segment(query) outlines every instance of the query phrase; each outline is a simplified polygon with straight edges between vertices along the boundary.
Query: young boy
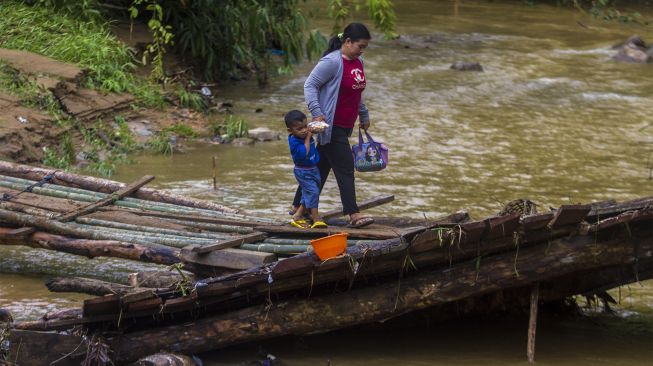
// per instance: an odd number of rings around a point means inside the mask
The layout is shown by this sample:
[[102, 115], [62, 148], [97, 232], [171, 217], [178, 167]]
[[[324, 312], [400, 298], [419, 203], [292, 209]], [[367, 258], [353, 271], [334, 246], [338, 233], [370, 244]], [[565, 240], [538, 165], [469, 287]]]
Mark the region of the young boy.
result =
[[[317, 165], [320, 158], [313, 141], [312, 134], [307, 125], [307, 118], [305, 114], [297, 110], [291, 110], [285, 116], [285, 123], [289, 133], [288, 140], [291, 155], [294, 163], [295, 163], [294, 172], [295, 177], [301, 188], [302, 194], [302, 200], [300, 206], [293, 215], [291, 222], [292, 226], [300, 228], [327, 228], [326, 223], [319, 217], [318, 208], [320, 189], [320, 175]], [[303, 217], [307, 209], [313, 222], [311, 226]]]

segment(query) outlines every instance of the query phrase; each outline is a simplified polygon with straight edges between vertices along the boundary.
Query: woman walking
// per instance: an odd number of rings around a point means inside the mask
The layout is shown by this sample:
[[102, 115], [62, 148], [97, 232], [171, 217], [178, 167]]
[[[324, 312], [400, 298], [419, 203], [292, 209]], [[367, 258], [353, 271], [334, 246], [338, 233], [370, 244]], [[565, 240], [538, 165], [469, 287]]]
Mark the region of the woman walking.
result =
[[[317, 149], [321, 157], [318, 167], [321, 175], [321, 191], [331, 170], [333, 170], [339, 189], [344, 214], [349, 215], [349, 226], [354, 227], [366, 226], [374, 222], [373, 218], [363, 216], [359, 211], [356, 200], [354, 165], [351, 149], [348, 139], [351, 135], [357, 118], [361, 129], [367, 130], [370, 125], [368, 110], [363, 102], [362, 94], [366, 86], [365, 74], [361, 57], [371, 38], [370, 34], [366, 26], [360, 23], [351, 23], [339, 34], [331, 39], [327, 50], [309, 75], [304, 85], [304, 97], [312, 116], [312, 121], [324, 121], [330, 126], [317, 136], [318, 145]], [[301, 191], [298, 187], [293, 204], [297, 208], [301, 201]]]

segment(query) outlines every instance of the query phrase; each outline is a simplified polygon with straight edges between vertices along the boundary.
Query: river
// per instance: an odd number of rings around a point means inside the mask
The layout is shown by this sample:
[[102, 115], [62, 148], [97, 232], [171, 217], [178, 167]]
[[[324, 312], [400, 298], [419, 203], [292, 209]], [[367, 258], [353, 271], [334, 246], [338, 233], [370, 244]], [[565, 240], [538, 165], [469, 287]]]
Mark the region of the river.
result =
[[[380, 194], [395, 194], [395, 202], [370, 210], [369, 214], [433, 218], [466, 208], [475, 219], [497, 213], [508, 200], [525, 197], [537, 203], [541, 212], [560, 205], [610, 199], [625, 200], [653, 194], [653, 65], [615, 64], [611, 46], [636, 33], [649, 43], [653, 41], [653, 27], [602, 21], [570, 9], [516, 2], [396, 0], [400, 40], [384, 41], [377, 32], [364, 56], [367, 85], [365, 97], [372, 119], [371, 135], [390, 146], [390, 165], [386, 171], [356, 175], [359, 201]], [[295, 187], [282, 118], [289, 109], [305, 109], [302, 85], [313, 64], [307, 61], [296, 67], [293, 75], [274, 78], [266, 89], [258, 89], [253, 80], [219, 86], [218, 98], [232, 101], [234, 114], [246, 119], [251, 127], [268, 127], [282, 133], [282, 140], [248, 146], [185, 144], [184, 152], [169, 156], [135, 155], [133, 164], [120, 167], [113, 179], [130, 182], [147, 173], [158, 178], [150, 185], [238, 207], [263, 215], [284, 218]], [[260, 359], [259, 352], [275, 354], [286, 365], [513, 365], [526, 363], [525, 351], [527, 318], [519, 316], [461, 320], [440, 324], [421, 322], [382, 324], [305, 337], [289, 337], [231, 348], [203, 356], [206, 365], [232, 365]], [[653, 283], [649, 281], [610, 292], [621, 301], [614, 316], [589, 311], [586, 317], [543, 315], [538, 326], [536, 359], [540, 365], [650, 365], [653, 361]], [[76, 305], [83, 296], [50, 294], [42, 287], [43, 275], [31, 277], [2, 274], [0, 281], [0, 305], [29, 314], [40, 314], [44, 308]], [[22, 256], [23, 260], [82, 271], [86, 264], [66, 265], [68, 257], [14, 248], [1, 250], [0, 269], [12, 267], [14, 256]], [[326, 32], [331, 28], [322, 2], [309, 1], [304, 7], [312, 15], [311, 24]], [[321, 209], [328, 210], [340, 203], [334, 178], [330, 179], [321, 198]], [[448, 68], [455, 61], [481, 62], [485, 72], [456, 72]], [[105, 266], [101, 271], [129, 271], [119, 262], [92, 260]], [[211, 157], [218, 158], [217, 191], [212, 190]], [[653, 19], [652, 8], [637, 9], [645, 18]]]

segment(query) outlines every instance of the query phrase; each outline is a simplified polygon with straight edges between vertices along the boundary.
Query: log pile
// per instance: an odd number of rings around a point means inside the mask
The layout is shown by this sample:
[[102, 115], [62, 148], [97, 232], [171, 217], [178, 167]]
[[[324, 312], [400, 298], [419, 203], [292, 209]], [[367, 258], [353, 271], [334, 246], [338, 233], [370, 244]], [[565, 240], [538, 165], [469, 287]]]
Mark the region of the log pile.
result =
[[[491, 302], [487, 309], [496, 309], [508, 302], [532, 308], [528, 355], [533, 359], [538, 302], [559, 300], [574, 294], [592, 295], [623, 284], [653, 278], [653, 196], [620, 203], [608, 201], [582, 205], [565, 205], [544, 213], [504, 211], [499, 215], [473, 221], [464, 211], [430, 221], [399, 218], [378, 218], [375, 226], [363, 230], [340, 227], [308, 231], [290, 228], [274, 220], [141, 187], [149, 177], [130, 185], [0, 162], [0, 194], [3, 198], [0, 207], [0, 243], [56, 250], [90, 257], [107, 256], [171, 265], [177, 270], [177, 277], [153, 284], [149, 279], [162, 277], [155, 274], [134, 275], [130, 286], [76, 278], [58, 278], [47, 283], [50, 290], [82, 292], [101, 296], [85, 300], [81, 307], [35, 320], [11, 324], [9, 356], [26, 364], [45, 365], [68, 354], [56, 364], [78, 364], [90, 353], [106, 352], [116, 365], [132, 363], [163, 351], [192, 354], [243, 342], [289, 334], [306, 334], [382, 320], [429, 307], [446, 307], [456, 302]], [[346, 229], [352, 238], [344, 255], [322, 261], [308, 248], [310, 238], [326, 235]], [[24, 345], [45, 343], [58, 353], [33, 356]], [[330, 224], [338, 223], [341, 211], [335, 209]], [[385, 197], [366, 204], [375, 205], [390, 199]], [[262, 252], [263, 248], [273, 248], [276, 254]], [[192, 278], [182, 268], [198, 275]]]
[[[522, 216], [518, 213], [461, 223], [446, 222], [407, 232], [397, 238], [374, 241], [350, 247], [345, 255], [322, 262], [312, 253], [306, 253], [232, 274], [188, 282], [183, 286], [120, 292], [87, 300], [74, 317], [16, 324], [11, 338], [17, 341], [36, 331], [63, 331], [82, 327], [88, 332], [107, 335], [107, 345], [114, 353], [114, 363], [125, 364], [162, 350], [191, 354], [243, 342], [289, 334], [306, 334], [391, 318], [412, 311], [485, 296], [518, 297], [524, 305], [533, 297], [542, 301], [555, 301], [574, 294], [591, 294], [634, 281], [653, 278], [653, 197], [620, 203], [602, 202], [591, 205], [568, 205], [546, 213]], [[532, 337], [529, 343], [529, 359], [534, 353], [535, 315], [532, 319]], [[537, 315], [537, 300], [530, 306]]]

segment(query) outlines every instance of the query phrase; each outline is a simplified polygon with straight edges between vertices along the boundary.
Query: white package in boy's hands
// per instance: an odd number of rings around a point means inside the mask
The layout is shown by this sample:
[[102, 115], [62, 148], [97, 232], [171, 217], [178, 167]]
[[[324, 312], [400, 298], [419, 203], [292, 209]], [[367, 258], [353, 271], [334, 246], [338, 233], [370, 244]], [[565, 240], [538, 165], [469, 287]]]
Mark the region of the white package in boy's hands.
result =
[[329, 125], [323, 121], [312, 121], [307, 124], [308, 129], [313, 133], [320, 133], [324, 131]]

